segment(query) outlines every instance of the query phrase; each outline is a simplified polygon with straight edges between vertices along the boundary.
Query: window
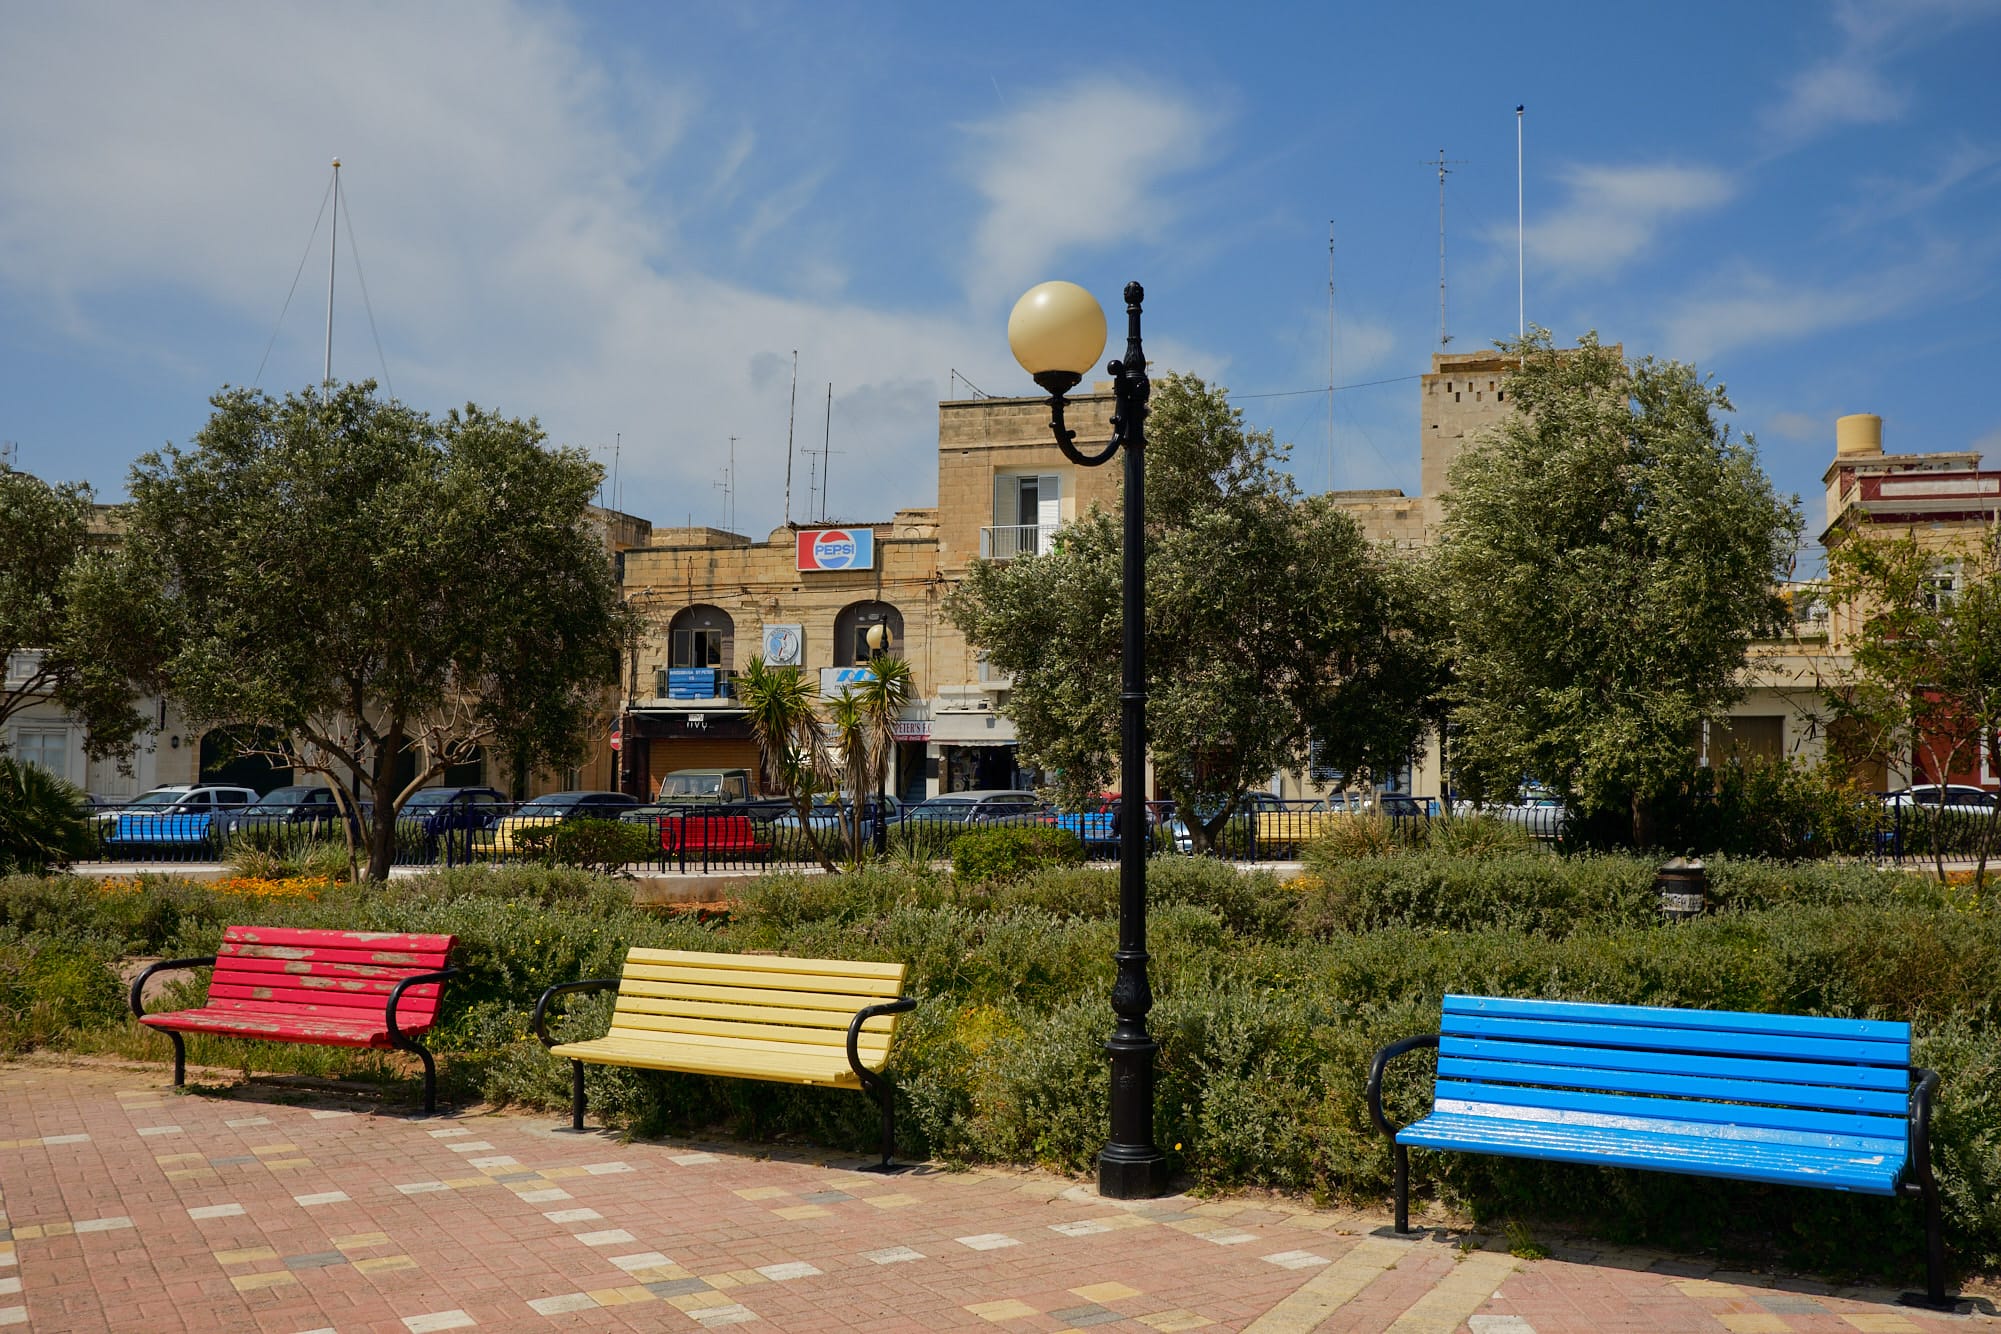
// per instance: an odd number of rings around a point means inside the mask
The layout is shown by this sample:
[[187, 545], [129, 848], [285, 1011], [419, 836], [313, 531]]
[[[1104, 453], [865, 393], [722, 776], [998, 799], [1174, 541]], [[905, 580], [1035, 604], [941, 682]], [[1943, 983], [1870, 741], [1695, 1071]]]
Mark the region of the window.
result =
[[900, 612], [892, 605], [878, 600], [852, 604], [837, 614], [834, 637], [835, 667], [865, 665], [875, 653], [867, 641], [868, 630], [877, 625], [887, 626], [888, 640], [881, 651], [893, 656], [901, 656], [903, 644], [903, 622]]
[[1055, 474], [1002, 474], [996, 476], [992, 531], [984, 554], [997, 559], [1006, 559], [1021, 555], [1046, 553], [1052, 549], [1055, 530], [1060, 523], [1061, 477]]
[[57, 778], [68, 779], [67, 762], [69, 744], [69, 732], [67, 728], [24, 728], [18, 730], [15, 749], [21, 760], [44, 770]]
[[730, 668], [733, 663], [734, 622], [727, 613], [713, 606], [697, 605], [685, 609], [676, 615], [670, 625], [670, 668]]
[[1928, 581], [1928, 587], [1923, 595], [1927, 611], [1938, 612], [1947, 610], [1956, 598], [1961, 588], [1961, 563], [1957, 560], [1941, 561]]

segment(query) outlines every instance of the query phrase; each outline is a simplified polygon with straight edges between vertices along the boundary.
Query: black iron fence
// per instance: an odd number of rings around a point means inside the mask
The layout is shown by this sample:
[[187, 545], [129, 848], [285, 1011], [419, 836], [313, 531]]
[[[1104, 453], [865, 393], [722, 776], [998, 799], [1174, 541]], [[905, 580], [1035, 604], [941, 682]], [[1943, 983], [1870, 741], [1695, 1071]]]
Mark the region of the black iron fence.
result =
[[[750, 868], [800, 868], [851, 860], [850, 812], [846, 806], [814, 805], [803, 823], [790, 802], [740, 802], [627, 807], [582, 820], [557, 819], [526, 804], [491, 803], [404, 812], [395, 823], [393, 865], [442, 867], [530, 860], [551, 860], [655, 872], [693, 873]], [[253, 811], [151, 815], [94, 812], [100, 862], [148, 865], [253, 861], [299, 865], [317, 858], [344, 861], [346, 842], [338, 816], [264, 817]], [[1316, 801], [1282, 801], [1261, 795], [1203, 838], [1166, 800], [1147, 803], [1148, 846], [1152, 854], [1191, 854], [1206, 840], [1205, 855], [1241, 862], [1295, 861], [1307, 844], [1364, 818], [1399, 842], [1417, 842], [1438, 815], [1435, 804], [1407, 799], [1367, 811]], [[1772, 830], [1771, 845], [1777, 855], [1864, 857], [1899, 863], [2001, 857], [2001, 830], [1986, 809], [1918, 805], [1892, 799], [1859, 806], [1836, 830]], [[960, 806], [945, 816], [916, 805], [881, 812], [869, 801], [861, 810], [862, 842], [871, 854], [924, 862], [949, 857], [952, 840], [968, 831], [1011, 827], [1064, 829], [1078, 836], [1090, 862], [1117, 861], [1121, 845], [1117, 819], [1109, 809], [1076, 814], [1050, 810], [984, 816]], [[1537, 840], [1554, 844], [1565, 838], [1565, 810], [1553, 805], [1489, 807], [1481, 814], [1521, 827]], [[364, 832], [357, 826], [355, 842], [366, 856]]]

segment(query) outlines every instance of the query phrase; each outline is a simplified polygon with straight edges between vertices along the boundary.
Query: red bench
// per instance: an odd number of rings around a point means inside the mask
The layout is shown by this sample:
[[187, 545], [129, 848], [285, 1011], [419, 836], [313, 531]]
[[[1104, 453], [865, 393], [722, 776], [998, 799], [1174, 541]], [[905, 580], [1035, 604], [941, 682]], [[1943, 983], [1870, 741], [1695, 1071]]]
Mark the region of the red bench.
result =
[[[167, 1034], [174, 1046], [174, 1085], [185, 1084], [185, 1053], [182, 1031], [315, 1044], [405, 1050], [417, 1054], [424, 1064], [425, 1112], [435, 1111], [435, 1068], [431, 1053], [413, 1039], [434, 1025], [443, 981], [461, 971], [445, 964], [456, 937], [372, 932], [229, 926], [218, 955], [156, 962], [139, 975], [129, 992], [132, 1012], [144, 1025]], [[157, 972], [213, 966], [206, 1005], [198, 1009], [146, 1014], [142, 996], [146, 983]]]
[[750, 817], [742, 814], [661, 816], [659, 822], [661, 847], [665, 853], [680, 855], [684, 865], [689, 854], [695, 854], [705, 861], [714, 856], [731, 858], [746, 857], [768, 860], [772, 849], [769, 843], [761, 841]]

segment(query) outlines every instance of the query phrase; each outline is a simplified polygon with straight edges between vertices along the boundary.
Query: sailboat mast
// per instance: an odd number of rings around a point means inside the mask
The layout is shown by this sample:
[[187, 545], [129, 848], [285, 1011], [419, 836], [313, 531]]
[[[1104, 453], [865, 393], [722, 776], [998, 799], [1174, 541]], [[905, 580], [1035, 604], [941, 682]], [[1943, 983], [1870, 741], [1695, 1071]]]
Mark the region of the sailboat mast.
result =
[[331, 346], [333, 334], [333, 321], [338, 224], [340, 212], [339, 189], [340, 160], [336, 158], [332, 160], [333, 176], [333, 203], [330, 242], [325, 344], [323, 367], [323, 401], [331, 397]]

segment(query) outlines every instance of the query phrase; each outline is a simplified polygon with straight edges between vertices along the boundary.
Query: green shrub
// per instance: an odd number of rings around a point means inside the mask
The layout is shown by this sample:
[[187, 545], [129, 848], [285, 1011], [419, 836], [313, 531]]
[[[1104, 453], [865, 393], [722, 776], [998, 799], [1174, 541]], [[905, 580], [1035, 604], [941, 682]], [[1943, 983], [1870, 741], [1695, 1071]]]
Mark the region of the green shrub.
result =
[[118, 980], [112, 968], [114, 954], [97, 943], [34, 935], [0, 943], [0, 1052], [16, 1053], [40, 1047], [62, 1045], [71, 1034], [115, 1024], [125, 1007]]
[[[1381, 1204], [1389, 1192], [1389, 1143], [1370, 1126], [1362, 1092], [1372, 1052], [1397, 1038], [1434, 1031], [1445, 992], [1901, 1019], [1915, 1024], [1918, 1058], [1942, 1074], [1934, 1143], [1954, 1264], [1982, 1271], [2001, 1261], [2001, 920], [1960, 891], [1869, 868], [1716, 859], [1710, 866], [1714, 912], [1687, 925], [1660, 924], [1651, 885], [1657, 859], [1510, 854], [1454, 858], [1435, 849], [1331, 865], [1303, 891], [1202, 858], [1161, 857], [1148, 865], [1157, 1140], [1177, 1169], [1201, 1184], [1270, 1186]], [[0, 877], [0, 1021], [11, 1046], [58, 1041], [161, 1056], [164, 1045], [119, 1015], [115, 956], [206, 954], [228, 921], [455, 933], [465, 976], [451, 984], [435, 1037], [447, 1096], [555, 1109], [567, 1105], [567, 1070], [527, 1034], [528, 1008], [549, 983], [615, 973], [631, 945], [902, 961], [919, 1008], [902, 1021], [891, 1057], [903, 1151], [958, 1162], [1033, 1162], [1084, 1171], [1104, 1142], [1117, 874], [1069, 865], [971, 885], [924, 867], [881, 865], [855, 875], [768, 875], [746, 889], [722, 926], [634, 908], [629, 885], [557, 866], [466, 867], [378, 885], [338, 886], [315, 899], [246, 900], [162, 877], [122, 891], [72, 877]], [[1489, 1219], [1565, 1219], [1610, 1237], [1727, 1248], [1762, 1234], [1787, 1261], [1830, 1273], [1907, 1275], [1920, 1264], [1911, 1202], [1451, 1154], [1413, 1154], [1413, 1188]], [[587, 1081], [594, 1114], [640, 1131], [718, 1126], [749, 1137], [791, 1134], [865, 1151], [875, 1134], [871, 1105], [849, 1092], [592, 1067]], [[198, 1039], [193, 1059], [404, 1079], [376, 1056]], [[1385, 1097], [1395, 1119], [1419, 1116], [1431, 1097], [1430, 1057], [1417, 1054], [1392, 1066]], [[557, 1031], [570, 1036], [601, 1032], [610, 1000], [575, 997]]]
[[523, 828], [515, 832], [514, 843], [521, 860], [556, 866], [574, 867], [604, 875], [621, 875], [628, 864], [654, 859], [661, 851], [657, 831], [647, 825], [609, 820], [583, 819]]
[[1426, 845], [1430, 851], [1447, 855], [1479, 859], [1533, 852], [1539, 847], [1537, 841], [1526, 827], [1483, 813], [1466, 815], [1447, 815], [1432, 819], [1428, 825]]
[[1310, 870], [1334, 863], [1390, 856], [1422, 845], [1426, 835], [1426, 821], [1411, 819], [1395, 820], [1378, 812], [1359, 812], [1326, 820], [1320, 834], [1300, 848], [1301, 859]]
[[0, 874], [19, 872], [37, 874], [95, 855], [98, 845], [82, 791], [37, 766], [0, 755]]
[[955, 878], [969, 884], [1019, 879], [1048, 867], [1082, 865], [1086, 848], [1076, 833], [1051, 825], [1030, 825], [977, 830], [960, 834], [950, 845]]

